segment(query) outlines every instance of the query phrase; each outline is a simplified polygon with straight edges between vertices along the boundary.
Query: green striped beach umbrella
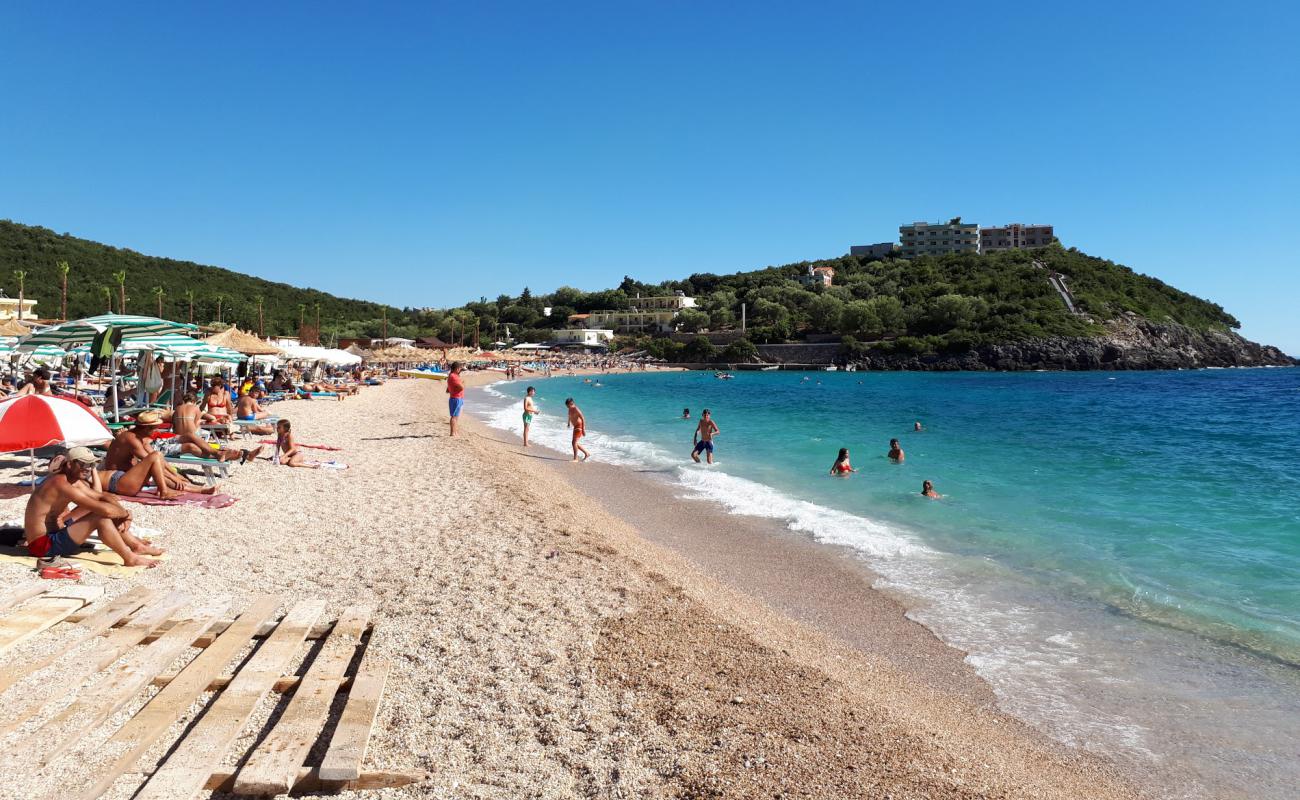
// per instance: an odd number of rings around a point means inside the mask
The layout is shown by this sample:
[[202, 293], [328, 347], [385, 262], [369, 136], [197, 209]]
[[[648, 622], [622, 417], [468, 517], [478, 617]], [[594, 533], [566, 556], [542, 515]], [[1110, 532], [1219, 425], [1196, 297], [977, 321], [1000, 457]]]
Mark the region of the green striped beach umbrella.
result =
[[[143, 351], [149, 351], [165, 357], [180, 360], [200, 360], [236, 362], [244, 360], [245, 356], [228, 348], [219, 347], [181, 334], [170, 333], [135, 337], [124, 340], [117, 350], [118, 354], [137, 354]], [[90, 345], [83, 344], [73, 348], [72, 352], [82, 355], [90, 354]]]
[[183, 335], [198, 328], [194, 325], [164, 320], [158, 318], [132, 315], [106, 314], [54, 325], [21, 338], [18, 345], [19, 350], [32, 350], [43, 345], [65, 348], [88, 343], [98, 334], [110, 328], [121, 330], [123, 341], [165, 334]]

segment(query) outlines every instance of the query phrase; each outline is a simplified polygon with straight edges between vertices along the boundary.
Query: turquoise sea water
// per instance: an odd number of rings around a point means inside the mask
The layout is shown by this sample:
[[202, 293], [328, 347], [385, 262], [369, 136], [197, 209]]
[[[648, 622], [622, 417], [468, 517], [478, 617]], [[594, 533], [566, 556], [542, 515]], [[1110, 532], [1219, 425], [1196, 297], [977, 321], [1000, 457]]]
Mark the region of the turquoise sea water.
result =
[[[593, 458], [655, 469], [684, 494], [720, 502], [736, 512], [780, 519], [795, 533], [856, 548], [891, 587], [918, 598], [918, 618], [972, 653], [971, 659], [1013, 705], [1054, 707], [1061, 737], [1090, 745], [1128, 724], [1126, 707], [1149, 700], [1148, 683], [1188, 687], [1170, 702], [1206, 702], [1206, 717], [1215, 716], [1214, 699], [1249, 684], [1264, 708], [1293, 702], [1290, 672], [1300, 663], [1300, 369], [1139, 373], [837, 373], [744, 372], [727, 382], [706, 373], [603, 375], [598, 386], [568, 376], [539, 382], [538, 442], [565, 448], [562, 400], [572, 395], [587, 415]], [[694, 419], [707, 406], [721, 429], [713, 469], [688, 463]], [[517, 431], [521, 383], [498, 385], [484, 397], [491, 423]], [[1268, 772], [1272, 734], [1259, 744], [1238, 738], [1224, 747], [1242, 746], [1241, 765]], [[839, 447], [849, 447], [857, 474], [841, 479], [826, 475]], [[1148, 718], [1127, 734], [1130, 747], [1156, 752]], [[1064, 724], [1064, 705], [1093, 713], [1093, 727]], [[899, 438], [907, 458], [897, 465], [885, 457], [890, 438]], [[927, 500], [918, 494], [924, 479], [932, 480], [944, 500]], [[1068, 691], [1092, 681], [1099, 695], [1070, 698]], [[1288, 725], [1265, 714], [1245, 726]], [[1130, 700], [1114, 683], [1132, 683]]]

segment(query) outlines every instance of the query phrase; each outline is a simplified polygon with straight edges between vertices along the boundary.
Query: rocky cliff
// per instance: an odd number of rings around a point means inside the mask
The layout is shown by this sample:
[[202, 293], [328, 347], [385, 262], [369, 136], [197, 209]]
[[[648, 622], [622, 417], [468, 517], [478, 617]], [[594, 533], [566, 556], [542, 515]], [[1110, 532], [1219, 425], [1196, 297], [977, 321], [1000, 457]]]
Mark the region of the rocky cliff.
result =
[[1177, 324], [1160, 324], [1131, 315], [1106, 323], [1106, 334], [1089, 338], [1054, 337], [1006, 344], [988, 345], [963, 353], [924, 356], [868, 351], [840, 357], [842, 363], [854, 364], [861, 370], [1142, 370], [1222, 367], [1300, 366], [1300, 360], [1292, 358], [1275, 347], [1257, 344], [1229, 331], [1203, 331]]

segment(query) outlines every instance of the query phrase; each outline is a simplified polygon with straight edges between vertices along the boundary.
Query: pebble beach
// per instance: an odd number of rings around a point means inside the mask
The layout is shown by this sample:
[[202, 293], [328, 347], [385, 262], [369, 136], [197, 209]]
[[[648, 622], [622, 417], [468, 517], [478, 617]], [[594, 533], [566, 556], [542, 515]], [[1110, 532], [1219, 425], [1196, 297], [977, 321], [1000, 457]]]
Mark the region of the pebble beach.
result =
[[[344, 792], [344, 797], [531, 798], [735, 797], [878, 798], [1124, 798], [1136, 796], [1107, 763], [1051, 741], [999, 711], [976, 691], [951, 691], [908, 670], [908, 658], [864, 651], [795, 619], [708, 574], [689, 559], [614, 514], [566, 476], [551, 454], [521, 447], [467, 415], [457, 438], [448, 438], [444, 385], [430, 380], [395, 380], [344, 401], [280, 402], [273, 412], [291, 419], [299, 440], [342, 448], [320, 456], [346, 462], [346, 470], [290, 469], [261, 460], [235, 469], [221, 489], [239, 500], [224, 510], [130, 505], [138, 525], [158, 530], [168, 556], [158, 568], [116, 579], [89, 574], [82, 580], [115, 596], [138, 586], [185, 592], [196, 604], [226, 597], [237, 612], [256, 594], [275, 594], [284, 604], [320, 597], [331, 620], [358, 603], [373, 608], [370, 647], [393, 662], [367, 759], [367, 768], [427, 771], [427, 782], [395, 789]], [[76, 765], [57, 761], [29, 782], [11, 781], [0, 790], [4, 797], [35, 797], [55, 790]], [[65, 688], [49, 687], [48, 706], [4, 742], [11, 751], [71, 695]], [[272, 699], [259, 708], [241, 741], [251, 746], [271, 720]], [[0, 482], [13, 484], [26, 473], [25, 458], [1, 461]], [[0, 502], [0, 517], [21, 517], [26, 495], [10, 491]], [[0, 590], [32, 578], [28, 570], [0, 563]], [[96, 732], [101, 742], [139, 703]], [[133, 784], [124, 778], [108, 796], [128, 797]], [[899, 649], [916, 647], [912, 630], [896, 640]], [[493, 379], [488, 373], [473, 373], [467, 384]], [[164, 741], [173, 741], [202, 703]]]

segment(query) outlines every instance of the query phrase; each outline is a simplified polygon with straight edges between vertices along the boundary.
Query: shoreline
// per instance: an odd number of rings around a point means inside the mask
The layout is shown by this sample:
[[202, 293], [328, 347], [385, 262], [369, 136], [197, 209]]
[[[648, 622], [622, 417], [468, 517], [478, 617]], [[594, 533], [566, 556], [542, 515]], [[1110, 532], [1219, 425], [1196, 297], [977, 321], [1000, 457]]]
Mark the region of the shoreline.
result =
[[[938, 688], [888, 658], [855, 649], [720, 581], [679, 553], [649, 540], [541, 461], [517, 456], [479, 421], [467, 418], [464, 437], [447, 437], [445, 396], [439, 383], [411, 379], [369, 389], [344, 402], [286, 402], [275, 411], [291, 418], [302, 441], [335, 444], [348, 471], [300, 470], [259, 463], [236, 468], [224, 489], [240, 501], [228, 509], [132, 507], [139, 525], [155, 529], [170, 553], [162, 566], [118, 579], [87, 575], [112, 597], [136, 586], [183, 591], [192, 598], [228, 596], [239, 609], [257, 594], [324, 599], [331, 618], [358, 601], [375, 607], [377, 624], [368, 646], [394, 662], [366, 762], [377, 769], [427, 769], [431, 782], [390, 792], [392, 797], [864, 797], [957, 797], [1128, 798], [1136, 795], [1109, 762], [1056, 744], [981, 700]], [[279, 700], [260, 704], [233, 753], [241, 754], [267, 730]], [[32, 782], [0, 786], [0, 797], [33, 797], [69, 774], [48, 772]], [[51, 715], [70, 699], [65, 688], [44, 683]], [[0, 563], [0, 585], [28, 579], [27, 570]], [[194, 709], [170, 730], [155, 758], [192, 722]], [[23, 494], [0, 499], [0, 512], [21, 514]], [[4, 477], [15, 481], [26, 469], [16, 464]], [[144, 696], [123, 711], [134, 714]]]
[[[909, 691], [930, 692], [961, 704], [964, 712], [979, 715], [991, 734], [1009, 732], [1122, 786], [1122, 791], [1140, 795], [1109, 758], [1058, 742], [1046, 733], [999, 709], [992, 686], [965, 661], [966, 652], [944, 642], [934, 631], [908, 617], [910, 599], [872, 585], [881, 577], [851, 548], [792, 535], [782, 522], [732, 513], [712, 499], [682, 497], [647, 471], [595, 461], [574, 465], [564, 453], [536, 444], [525, 451], [516, 437], [475, 417], [470, 409], [471, 431], [520, 459], [537, 462], [553, 477], [585, 495], [594, 507], [620, 523], [632, 555], [652, 570], [673, 564], [672, 580], [680, 580], [709, 605], [723, 598], [747, 608], [747, 631], [786, 654], [789, 642], [815, 640], [815, 646], [835, 649], [835, 662], [865, 658], [909, 685]], [[504, 380], [497, 375], [466, 383], [473, 389]], [[850, 671], [832, 670], [839, 679], [856, 682], [860, 677]], [[1101, 783], [1087, 796], [1106, 796]]]

